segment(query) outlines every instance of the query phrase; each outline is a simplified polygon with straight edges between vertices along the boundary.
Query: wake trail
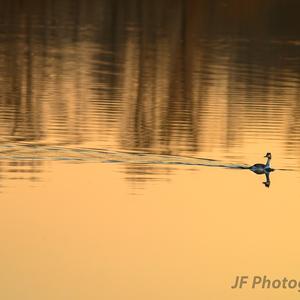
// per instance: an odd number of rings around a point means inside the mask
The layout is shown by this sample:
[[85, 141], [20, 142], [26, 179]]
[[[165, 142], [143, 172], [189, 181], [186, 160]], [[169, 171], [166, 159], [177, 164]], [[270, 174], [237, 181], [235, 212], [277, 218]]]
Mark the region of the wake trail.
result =
[[[143, 152], [129, 151], [122, 151], [99, 148], [85, 148], [81, 147], [75, 148], [60, 146], [39, 145], [33, 144], [2, 144], [0, 147], [0, 160], [21, 161], [21, 160], [52, 161], [89, 162], [96, 162], [112, 164], [122, 163], [133, 164], [165, 165], [214, 167], [218, 168], [235, 169], [249, 169], [250, 166], [244, 164], [226, 163], [213, 159], [188, 156], [183, 156], [159, 154], [155, 154]], [[290, 171], [290, 169], [276, 169], [281, 170]]]

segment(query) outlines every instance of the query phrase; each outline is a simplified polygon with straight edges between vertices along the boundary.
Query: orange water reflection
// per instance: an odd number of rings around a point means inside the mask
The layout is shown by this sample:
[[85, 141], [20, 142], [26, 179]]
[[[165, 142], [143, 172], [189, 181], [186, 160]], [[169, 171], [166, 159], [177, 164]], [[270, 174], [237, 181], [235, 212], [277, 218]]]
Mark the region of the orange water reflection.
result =
[[[296, 291], [254, 291], [250, 290], [232, 291], [230, 287], [236, 275], [267, 275], [275, 278], [285, 276], [300, 280], [298, 235], [300, 138], [299, 130], [300, 34], [298, 23], [299, 4], [294, 1], [206, 1], [160, 1], [91, 1], [0, 1], [0, 242], [0, 297], [4, 299], [114, 299], [295, 299], [300, 297]], [[270, 189], [262, 185], [265, 178], [245, 170], [220, 167], [264, 162], [263, 154], [272, 151], [274, 167], [290, 170], [272, 172]], [[207, 162], [208, 166], [192, 163], [199, 157], [219, 160]]]

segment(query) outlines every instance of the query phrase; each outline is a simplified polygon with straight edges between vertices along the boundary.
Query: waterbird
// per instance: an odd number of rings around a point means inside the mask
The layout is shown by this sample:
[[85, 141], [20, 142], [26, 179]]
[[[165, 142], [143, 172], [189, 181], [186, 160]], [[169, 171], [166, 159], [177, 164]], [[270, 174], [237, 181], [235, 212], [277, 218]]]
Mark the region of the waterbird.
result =
[[270, 178], [270, 172], [274, 171], [275, 170], [271, 168], [270, 163], [272, 156], [270, 152], [268, 152], [264, 157], [268, 158], [266, 164], [257, 163], [250, 167], [248, 168], [252, 171], [257, 174], [265, 174], [266, 178], [266, 182], [265, 180], [263, 183], [267, 188], [269, 188], [271, 183]]
[[274, 171], [275, 170], [271, 168], [270, 163], [272, 156], [270, 152], [268, 152], [264, 157], [268, 158], [266, 164], [263, 164], [259, 163], [255, 164], [249, 168], [252, 171], [258, 174], [262, 174], [267, 173]]

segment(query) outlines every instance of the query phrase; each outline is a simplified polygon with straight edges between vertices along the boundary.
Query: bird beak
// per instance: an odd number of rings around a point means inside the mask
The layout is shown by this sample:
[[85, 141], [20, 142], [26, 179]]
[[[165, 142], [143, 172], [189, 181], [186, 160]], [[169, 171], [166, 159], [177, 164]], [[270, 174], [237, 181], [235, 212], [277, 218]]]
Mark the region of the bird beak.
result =
[[265, 157], [269, 156], [267, 155], [263, 156]]

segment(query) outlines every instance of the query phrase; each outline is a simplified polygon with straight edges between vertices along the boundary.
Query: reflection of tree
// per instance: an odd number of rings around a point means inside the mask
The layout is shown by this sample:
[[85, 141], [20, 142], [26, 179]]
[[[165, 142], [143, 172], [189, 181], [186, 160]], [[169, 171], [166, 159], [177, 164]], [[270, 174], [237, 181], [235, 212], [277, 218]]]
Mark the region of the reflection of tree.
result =
[[[37, 181], [39, 181], [40, 175], [40, 174], [43, 170], [43, 163], [40, 161], [32, 160], [14, 161], [6, 160], [0, 162], [0, 192], [1, 194], [2, 185], [2, 181], [5, 177], [5, 181], [23, 180], [27, 180], [32, 182]], [[4, 176], [1, 174], [5, 174], [5, 176]]]
[[174, 153], [182, 151], [209, 151], [214, 147], [230, 148], [241, 145], [251, 132], [267, 137], [275, 133], [282, 136], [288, 135], [288, 149], [294, 149], [300, 144], [299, 131], [299, 87], [300, 59], [298, 15], [300, 4], [295, 1], [267, 0], [240, 1], [236, 0], [185, 0], [158, 0], [150, 1], [144, 0], [38, 1], [1, 1], [0, 50], [0, 135], [6, 139], [20, 140], [32, 143], [53, 143], [74, 144], [101, 140], [101, 146], [120, 146], [124, 148], [157, 151], [161, 153]]
[[[121, 58], [124, 63], [123, 81], [122, 85], [124, 109], [124, 124], [127, 134], [122, 134], [123, 147], [141, 149], [154, 148], [163, 151], [176, 151], [183, 146], [183, 150], [209, 149], [215, 144], [230, 146], [241, 143], [244, 132], [251, 131], [254, 126], [263, 122], [270, 125], [259, 129], [262, 133], [267, 128], [286, 134], [284, 126], [280, 123], [285, 121], [285, 114], [277, 114], [278, 124], [274, 122], [273, 110], [282, 111], [291, 104], [292, 99], [288, 94], [296, 92], [293, 87], [286, 89], [285, 84], [299, 75], [299, 66], [295, 69], [294, 61], [298, 59], [299, 49], [285, 43], [288, 31], [284, 38], [274, 35], [276, 31], [270, 27], [267, 18], [277, 14], [271, 10], [277, 7], [276, 3], [254, 1], [246, 5], [232, 1], [225, 3], [226, 14], [216, 2], [194, 1], [186, 1], [184, 6], [175, 1], [177, 10], [168, 11], [168, 18], [162, 13], [167, 11], [163, 4], [144, 2], [139, 7], [141, 13], [130, 14], [130, 23], [136, 26], [124, 32], [126, 38], [124, 54]], [[152, 19], [143, 16], [145, 11], [151, 12]], [[153, 13], [153, 6], [160, 6], [159, 13]], [[273, 101], [281, 93], [282, 101]], [[286, 73], [282, 77], [283, 62]], [[290, 58], [285, 63], [283, 58]]]

